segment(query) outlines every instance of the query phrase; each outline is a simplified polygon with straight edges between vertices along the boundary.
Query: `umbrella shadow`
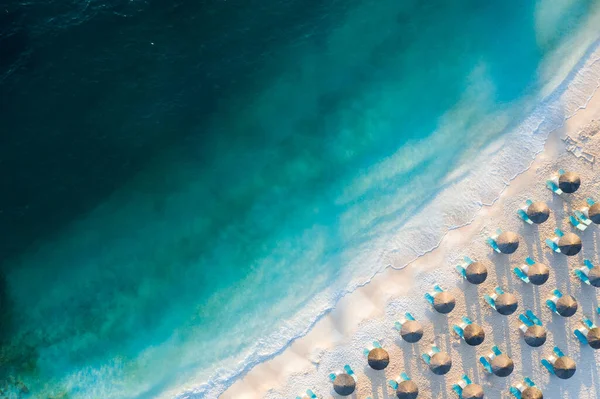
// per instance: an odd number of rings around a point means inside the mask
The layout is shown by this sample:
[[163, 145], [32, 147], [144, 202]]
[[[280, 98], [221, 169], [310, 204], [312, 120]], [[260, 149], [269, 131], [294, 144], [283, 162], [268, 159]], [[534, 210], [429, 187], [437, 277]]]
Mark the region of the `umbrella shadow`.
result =
[[568, 257], [562, 254], [552, 252], [547, 258], [548, 260], [548, 264], [553, 266], [551, 269], [554, 275], [557, 288], [562, 291], [567, 293], [571, 292], [571, 283], [569, 266], [568, 261]]
[[493, 264], [495, 272], [497, 285], [507, 290], [512, 291], [514, 284], [514, 280], [510, 277], [511, 269], [511, 259], [514, 257], [511, 255], [504, 255], [493, 252], [488, 255], [489, 263]]
[[367, 365], [363, 370], [365, 375], [371, 380], [372, 399], [379, 399], [381, 398], [386, 399], [390, 398], [388, 391], [387, 380], [386, 375], [384, 371], [378, 371], [373, 369]]
[[[597, 384], [599, 381], [599, 372], [598, 367], [578, 367], [576, 372], [578, 380], [581, 381], [581, 385], [586, 386], [589, 391], [598, 385]], [[579, 364], [596, 364], [594, 350], [588, 346], [582, 346], [580, 352], [580, 357]], [[573, 390], [573, 396], [576, 397], [578, 392], [581, 388], [577, 386], [577, 391]]]
[[[600, 232], [597, 226], [592, 226], [596, 228], [594, 228], [592, 234], [593, 238], [592, 242], [593, 241], [595, 245], [595, 249], [594, 254], [600, 254]], [[598, 261], [598, 259], [595, 260]]]
[[568, 325], [569, 325], [567, 318], [562, 317], [551, 312], [551, 321], [547, 323], [547, 327], [548, 331], [552, 331], [554, 345], [559, 347], [561, 350], [567, 354], [569, 353]]
[[413, 359], [420, 359], [421, 354], [420, 353], [420, 347], [418, 343], [413, 344], [405, 342], [402, 338], [398, 338], [396, 342], [399, 346], [403, 348], [403, 357], [404, 367], [403, 371], [407, 373], [408, 377], [413, 375], [412, 364]]
[[[586, 238], [594, 244], [590, 247], [591, 246], [582, 245], [582, 249], [578, 256], [582, 263], [584, 259], [588, 259], [594, 263], [594, 261], [598, 261], [598, 256], [600, 248], [600, 235], [597, 230], [592, 224], [582, 235], [589, 235], [589, 237], [584, 237]], [[596, 230], [590, 232], [591, 229]], [[582, 241], [585, 239], [582, 237]]]
[[[537, 364], [534, 370], [533, 356], [533, 352], [536, 348], [533, 348], [528, 345], [525, 342], [523, 338], [521, 338], [521, 342], [520, 346], [521, 350], [521, 367], [523, 376], [533, 375], [535, 370], [537, 370]], [[541, 349], [543, 348], [537, 348], [537, 350]]]
[[471, 320], [475, 320], [478, 324], [482, 324], [482, 319], [481, 304], [479, 300], [480, 297], [479, 286], [468, 283], [465, 283], [462, 292], [464, 292], [464, 299], [466, 314]]
[[544, 238], [540, 237], [539, 226], [534, 224], [533, 226], [524, 226], [521, 230], [521, 237], [531, 236], [532, 240], [526, 240], [527, 253], [529, 257], [533, 258], [534, 260], [543, 259], [544, 257], [544, 252], [542, 244]]
[[458, 349], [461, 356], [464, 374], [468, 375], [472, 379], [477, 383], [478, 383], [478, 374], [478, 366], [479, 362], [478, 349], [482, 346], [486, 344], [488, 339], [487, 335], [485, 339], [481, 345], [473, 347], [468, 345], [462, 339], [460, 342], [460, 346]]
[[431, 376], [430, 379], [431, 384], [430, 385], [432, 394], [432, 398], [437, 399], [441, 398], [445, 399], [449, 398], [448, 394], [448, 390], [446, 388], [446, 380], [445, 376], [440, 376], [430, 373]]

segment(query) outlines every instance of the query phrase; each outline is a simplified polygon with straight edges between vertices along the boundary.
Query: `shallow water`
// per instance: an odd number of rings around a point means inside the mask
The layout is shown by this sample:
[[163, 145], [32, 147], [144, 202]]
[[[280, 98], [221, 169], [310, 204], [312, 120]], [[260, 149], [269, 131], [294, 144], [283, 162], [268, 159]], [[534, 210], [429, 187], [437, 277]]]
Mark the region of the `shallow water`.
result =
[[[437, 243], [443, 230], [465, 222], [471, 214], [459, 206], [440, 221], [416, 223], [411, 218], [419, 208], [430, 205], [440, 190], [453, 186], [477, 167], [471, 160], [494, 140], [513, 129], [560, 81], [598, 37], [584, 29], [597, 14], [599, 1], [565, 1], [545, 7], [541, 2], [456, 2], [328, 1], [311, 4], [298, 1], [238, 5], [227, 3], [88, 2], [86, 7], [68, 3], [29, 3], [11, 8], [2, 40], [10, 44], [2, 63], [2, 119], [6, 121], [0, 160], [11, 188], [0, 201], [4, 284], [2, 346], [3, 376], [16, 376], [37, 397], [151, 398], [189, 389], [197, 397], [215, 397], [243, 368], [280, 349], [346, 292], [387, 265], [393, 252], [417, 256]], [[500, 173], [470, 181], [478, 196], [464, 193], [463, 202], [479, 203], [497, 195], [498, 187], [487, 181], [507, 177]], [[530, 159], [533, 150], [515, 154], [515, 163]], [[391, 238], [402, 232], [416, 238], [399, 242]]]

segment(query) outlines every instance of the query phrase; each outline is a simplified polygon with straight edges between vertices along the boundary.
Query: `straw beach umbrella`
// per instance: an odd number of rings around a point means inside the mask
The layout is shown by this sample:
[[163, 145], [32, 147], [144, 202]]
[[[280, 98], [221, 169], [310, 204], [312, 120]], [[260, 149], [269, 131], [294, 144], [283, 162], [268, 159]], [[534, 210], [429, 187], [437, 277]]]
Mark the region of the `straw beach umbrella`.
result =
[[594, 203], [588, 210], [588, 218], [593, 221], [592, 222], [596, 224], [600, 224], [600, 202], [598, 203]]
[[537, 263], [531, 265], [527, 271], [527, 276], [530, 282], [535, 285], [542, 285], [548, 281], [549, 277], [549, 268], [544, 264], [535, 262]]
[[570, 194], [575, 192], [580, 186], [581, 180], [578, 174], [574, 172], [566, 172], [559, 176], [559, 188], [565, 193]]
[[600, 267], [592, 267], [594, 268], [590, 269], [587, 275], [590, 285], [594, 287], [599, 288], [600, 286]]
[[455, 300], [454, 296], [449, 293], [445, 291], [435, 295], [434, 299], [434, 303], [433, 305], [435, 310], [440, 313], [444, 314], [448, 314], [454, 309], [455, 305]]
[[471, 346], [475, 346], [479, 345], [484, 342], [485, 338], [485, 333], [481, 326], [477, 324], [473, 323], [466, 326], [463, 331], [464, 333], [464, 339], [467, 344]]
[[505, 354], [500, 355], [493, 358], [491, 363], [492, 371], [496, 376], [501, 377], [507, 377], [513, 372], [514, 368], [514, 364], [512, 360]]
[[368, 356], [368, 363], [371, 368], [375, 370], [381, 370], [385, 369], [388, 365], [390, 361], [389, 355], [387, 351], [382, 348], [378, 347], [369, 351]]
[[488, 275], [488, 271], [486, 267], [483, 263], [479, 262], [472, 262], [466, 267], [465, 273], [467, 281], [473, 284], [477, 285], [482, 283], [486, 280]]
[[483, 389], [480, 385], [476, 384], [468, 384], [463, 390], [461, 395], [461, 399], [483, 399], [484, 397], [484, 391]]
[[418, 386], [411, 380], [407, 380], [399, 383], [396, 391], [396, 395], [398, 399], [416, 399], [419, 393]]
[[558, 244], [560, 252], [568, 256], [572, 256], [577, 255], [580, 251], [582, 247], [582, 243], [580, 237], [573, 233], [567, 233], [559, 238]]
[[535, 387], [527, 387], [522, 391], [521, 395], [521, 399], [543, 399], [543, 395], [541, 390], [539, 388]]
[[527, 209], [526, 213], [529, 218], [533, 223], [538, 224], [544, 223], [548, 219], [550, 214], [550, 210], [548, 206], [545, 202], [535, 202], [530, 205]]
[[408, 343], [415, 343], [419, 341], [423, 336], [423, 329], [421, 325], [418, 321], [412, 320], [407, 320], [402, 326], [400, 333], [401, 337]]
[[556, 303], [556, 310], [560, 316], [567, 317], [571, 317], [576, 313], [578, 308], [578, 304], [574, 297], [570, 295], [563, 295]]
[[438, 352], [432, 356], [430, 360], [429, 367], [432, 372], [437, 375], [443, 375], [449, 372], [452, 366], [452, 359], [447, 353], [443, 352]]
[[514, 253], [517, 249], [519, 245], [519, 236], [513, 232], [507, 231], [501, 233], [495, 240], [498, 247], [501, 253], [506, 254], [510, 254]]
[[546, 341], [547, 337], [547, 332], [545, 328], [541, 326], [535, 324], [528, 327], [524, 335], [524, 339], [527, 344], [531, 347], [539, 347], [543, 345]]
[[518, 306], [517, 299], [513, 294], [509, 293], [505, 293], [498, 296], [495, 300], [495, 307], [498, 313], [502, 315], [509, 315], [513, 314], [516, 310]]
[[344, 396], [349, 396], [354, 392], [356, 387], [356, 383], [353, 377], [345, 373], [337, 375], [333, 383], [335, 392], [339, 395]]
[[553, 364], [554, 370], [556, 376], [562, 379], [569, 379], [575, 374], [576, 370], [576, 364], [574, 360], [566, 356], [564, 356], [557, 359]]
[[599, 327], [595, 327], [591, 329], [590, 329], [586, 336], [589, 346], [594, 349], [600, 349], [600, 329]]

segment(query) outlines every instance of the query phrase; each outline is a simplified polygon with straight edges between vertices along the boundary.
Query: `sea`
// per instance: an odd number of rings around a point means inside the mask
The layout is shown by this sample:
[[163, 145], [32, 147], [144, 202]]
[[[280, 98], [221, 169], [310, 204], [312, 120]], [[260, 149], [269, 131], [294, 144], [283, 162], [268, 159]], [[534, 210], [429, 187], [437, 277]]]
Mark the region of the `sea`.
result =
[[600, 64], [591, 58], [600, 40], [600, 0], [430, 0], [76, 0], [4, 0], [0, 6], [0, 395], [11, 398], [75, 399], [216, 398], [254, 366], [279, 354], [336, 306], [337, 301], [388, 267], [400, 268], [436, 247], [447, 231], [469, 223], [482, 207], [493, 203], [510, 181], [529, 166], [549, 135], [590, 98], [599, 83]]

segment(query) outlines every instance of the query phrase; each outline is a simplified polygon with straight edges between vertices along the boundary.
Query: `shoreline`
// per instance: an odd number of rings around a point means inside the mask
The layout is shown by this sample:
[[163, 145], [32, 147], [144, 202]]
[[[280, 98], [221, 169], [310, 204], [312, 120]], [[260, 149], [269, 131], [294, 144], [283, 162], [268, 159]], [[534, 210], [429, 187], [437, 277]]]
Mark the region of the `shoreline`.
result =
[[[400, 294], [406, 295], [411, 291], [406, 280], [414, 279], [419, 273], [430, 272], [435, 274], [435, 266], [426, 266], [448, 263], [441, 254], [448, 252], [442, 247], [459, 246], [460, 241], [457, 236], [464, 235], [466, 230], [472, 237], [477, 227], [483, 228], [478, 222], [497, 211], [506, 200], [507, 195], [524, 183], [541, 164], [564, 153], [558, 136], [565, 130], [573, 129], [572, 125], [581, 119], [588, 109], [600, 108], [597, 92], [597, 81], [594, 93], [585, 105], [580, 107], [575, 114], [565, 118], [562, 125], [554, 129], [546, 141], [543, 151], [537, 153], [527, 169], [510, 181], [498, 197], [491, 204], [481, 203], [481, 207], [472, 221], [462, 226], [449, 230], [438, 246], [399, 269], [395, 262], [364, 284], [340, 299], [334, 308], [315, 322], [307, 334], [297, 339], [269, 360], [254, 366], [244, 377], [239, 378], [222, 394], [222, 398], [250, 398], [267, 394], [275, 387], [288, 380], [290, 376], [315, 367], [324, 351], [333, 349], [336, 343], [341, 343], [356, 330], [361, 322], [382, 317], [385, 309], [394, 298]], [[339, 324], [334, 321], [340, 318], [344, 319], [344, 324]], [[355, 309], [361, 308], [361, 312], [349, 311], [350, 308]], [[325, 339], [332, 335], [333, 340]]]

